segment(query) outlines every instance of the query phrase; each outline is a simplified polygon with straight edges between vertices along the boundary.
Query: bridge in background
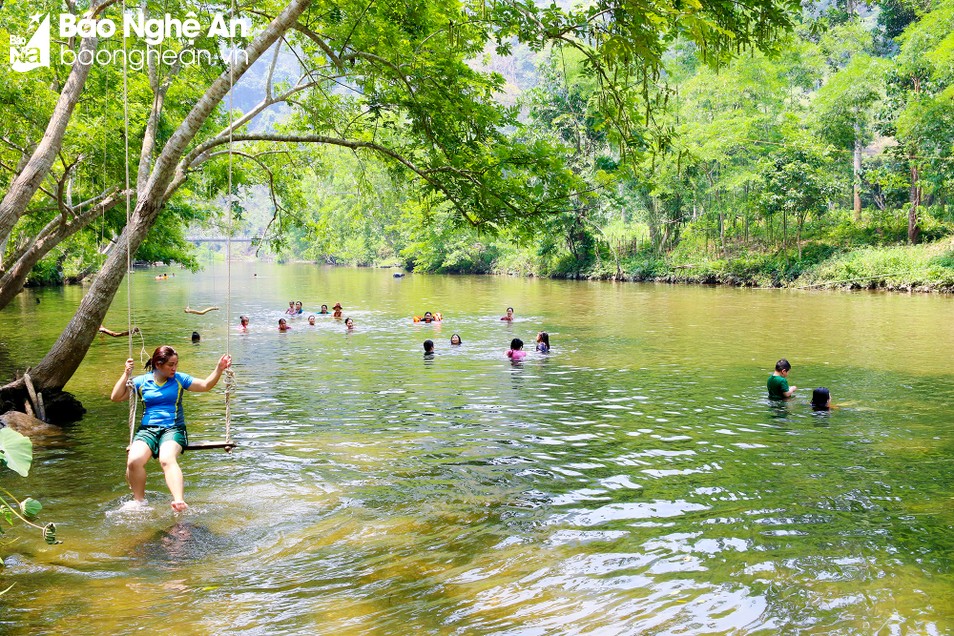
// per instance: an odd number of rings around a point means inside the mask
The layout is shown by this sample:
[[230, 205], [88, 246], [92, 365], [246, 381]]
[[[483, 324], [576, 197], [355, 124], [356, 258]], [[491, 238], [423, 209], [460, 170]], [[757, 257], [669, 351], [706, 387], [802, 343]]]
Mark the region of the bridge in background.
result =
[[[229, 239], [225, 237], [186, 237], [187, 241], [197, 244], [206, 243], [224, 243], [229, 241]], [[232, 243], [250, 243], [254, 240], [251, 238], [234, 237], [230, 239]]]

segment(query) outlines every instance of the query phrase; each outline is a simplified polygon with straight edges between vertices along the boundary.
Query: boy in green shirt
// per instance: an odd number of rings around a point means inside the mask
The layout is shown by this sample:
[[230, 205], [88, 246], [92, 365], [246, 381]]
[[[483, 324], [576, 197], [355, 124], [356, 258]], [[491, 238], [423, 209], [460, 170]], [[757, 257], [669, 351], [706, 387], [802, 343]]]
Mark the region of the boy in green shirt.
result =
[[796, 392], [797, 386], [789, 386], [787, 379], [791, 366], [789, 362], [785, 359], [781, 359], [776, 363], [774, 373], [768, 378], [767, 387], [770, 399], [783, 399], [791, 397]]

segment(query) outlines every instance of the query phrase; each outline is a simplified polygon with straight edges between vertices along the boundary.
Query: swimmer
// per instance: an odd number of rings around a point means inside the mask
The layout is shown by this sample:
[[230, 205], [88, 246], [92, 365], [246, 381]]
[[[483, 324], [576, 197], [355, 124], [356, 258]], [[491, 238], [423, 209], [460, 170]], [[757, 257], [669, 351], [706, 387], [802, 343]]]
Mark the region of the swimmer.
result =
[[776, 363], [774, 373], [767, 379], [767, 387], [770, 399], [784, 399], [792, 397], [798, 387], [793, 386], [789, 387], [787, 379], [791, 366], [787, 359], [782, 358]]
[[548, 353], [550, 349], [549, 336], [548, 332], [542, 331], [537, 334], [536, 341], [536, 351], [543, 353]]
[[278, 320], [278, 328], [280, 332], [284, 332], [290, 330], [291, 328], [287, 323], [286, 319], [282, 318]]
[[427, 357], [433, 357], [435, 352], [434, 350], [435, 346], [433, 340], [428, 339], [423, 342], [424, 356]]
[[195, 331], [192, 332], [191, 340], [193, 344], [199, 344], [201, 339], [199, 332]]
[[515, 338], [511, 341], [510, 348], [506, 354], [513, 362], [517, 362], [523, 360], [527, 354], [523, 349], [524, 342], [519, 338]]
[[813, 411], [828, 411], [835, 407], [831, 403], [831, 397], [829, 389], [825, 387], [820, 387], [813, 390], [811, 404]]
[[296, 301], [295, 306], [295, 315], [299, 315], [303, 314], [303, 305], [302, 301]]
[[450, 344], [453, 345], [461, 345], [462, 343], [461, 337], [457, 334], [456, 333], [451, 336], [450, 340]]
[[318, 314], [329, 314], [328, 306], [326, 304], [322, 304], [321, 306], [321, 310]]
[[506, 315], [500, 318], [500, 320], [510, 322], [514, 321], [514, 310], [511, 306], [506, 309]]
[[293, 315], [296, 313], [295, 306], [295, 301], [291, 300], [293, 301], [289, 301], [289, 306], [287, 310], [284, 312], [288, 315]]
[[313, 327], [316, 323], [316, 318], [314, 314], [308, 316], [308, 324]]
[[353, 319], [349, 317], [345, 319], [344, 323], [348, 331], [352, 331], [354, 328], [354, 324]]
[[249, 324], [249, 319], [247, 315], [240, 315], [240, 325], [238, 329], [241, 331], [247, 332]]
[[341, 319], [342, 317], [342, 307], [340, 303], [336, 303], [333, 308], [334, 312], [333, 313], [333, 317], [337, 319]]

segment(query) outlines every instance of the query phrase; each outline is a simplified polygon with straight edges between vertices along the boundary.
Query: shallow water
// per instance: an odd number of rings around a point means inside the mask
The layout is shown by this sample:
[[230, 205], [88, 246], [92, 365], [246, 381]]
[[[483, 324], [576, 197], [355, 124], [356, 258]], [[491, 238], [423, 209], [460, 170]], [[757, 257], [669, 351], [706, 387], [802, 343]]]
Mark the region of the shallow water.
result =
[[[157, 465], [150, 464], [149, 508], [128, 510], [123, 473], [128, 407], [106, 399], [127, 354], [127, 340], [99, 337], [69, 387], [90, 411], [80, 424], [38, 450], [29, 479], [5, 472], [0, 486], [43, 501], [43, 519], [57, 521], [62, 545], [51, 546], [19, 527], [7, 532], [2, 580], [0, 634], [118, 634], [146, 628], [163, 634], [488, 634], [951, 633], [954, 629], [954, 456], [951, 298], [409, 275], [395, 280], [389, 270], [326, 269], [305, 265], [232, 267], [232, 323], [248, 312], [253, 326], [247, 335], [225, 327], [227, 283], [224, 268], [157, 281], [149, 271], [133, 275], [133, 312], [148, 351], [166, 342], [180, 349], [180, 370], [204, 376], [227, 348], [234, 356], [238, 387], [232, 410], [236, 452], [198, 451], [183, 458], [190, 511], [175, 517]], [[27, 292], [0, 314], [0, 371], [6, 377], [36, 361], [72, 314], [81, 288]], [[224, 404], [221, 390], [186, 396], [191, 439], [222, 439]], [[306, 310], [340, 301], [358, 326], [352, 334], [329, 317], [280, 335], [275, 325], [291, 298], [304, 300]], [[779, 406], [765, 400], [765, 379], [780, 356], [791, 359], [799, 398]], [[554, 351], [513, 366], [503, 355], [513, 336], [531, 344], [538, 329], [549, 330]], [[829, 386], [840, 410], [814, 415], [807, 404], [812, 386]], [[105, 324], [126, 328], [126, 290], [122, 290]], [[410, 317], [428, 310], [444, 312], [441, 325], [412, 325]], [[434, 360], [424, 360], [420, 343], [427, 337], [438, 343]], [[223, 310], [196, 317], [181, 309], [216, 304]], [[513, 325], [497, 320], [509, 304], [517, 310]], [[447, 344], [455, 331], [464, 339], [459, 349]], [[188, 343], [193, 329], [202, 333], [201, 346]]]

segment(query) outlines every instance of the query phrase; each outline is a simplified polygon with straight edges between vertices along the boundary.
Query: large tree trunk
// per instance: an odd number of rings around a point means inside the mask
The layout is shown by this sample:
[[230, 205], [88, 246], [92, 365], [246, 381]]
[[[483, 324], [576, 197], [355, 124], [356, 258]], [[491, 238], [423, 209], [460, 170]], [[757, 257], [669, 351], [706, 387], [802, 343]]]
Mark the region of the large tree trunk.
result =
[[95, 281], [88, 291], [72, 319], [48, 353], [30, 372], [37, 389], [62, 388], [76, 371], [93, 341], [126, 272], [127, 254], [134, 254], [155, 222], [167, 196], [166, 190], [174, 175], [177, 163], [193, 139], [231, 87], [268, 48], [289, 29], [310, 4], [310, 0], [293, 0], [245, 50], [246, 55], [234, 62], [234, 69], [230, 68], [216, 79], [165, 145], [143, 190], [139, 192], [135, 211]]
[[83, 38], [80, 47], [80, 51], [58, 100], [43, 137], [35, 149], [23, 170], [13, 179], [0, 205], [0, 242], [7, 238], [19, 219], [25, 212], [29, 203], [48, 174], [61, 148], [64, 135], [74, 109], [82, 93], [92, 65], [79, 63], [83, 56], [94, 56], [98, 43], [97, 38]]
[[856, 122], [854, 126], [855, 134], [853, 158], [853, 199], [854, 221], [860, 223], [862, 210], [861, 197], [861, 179], [862, 157], [862, 148], [861, 129], [860, 124]]

